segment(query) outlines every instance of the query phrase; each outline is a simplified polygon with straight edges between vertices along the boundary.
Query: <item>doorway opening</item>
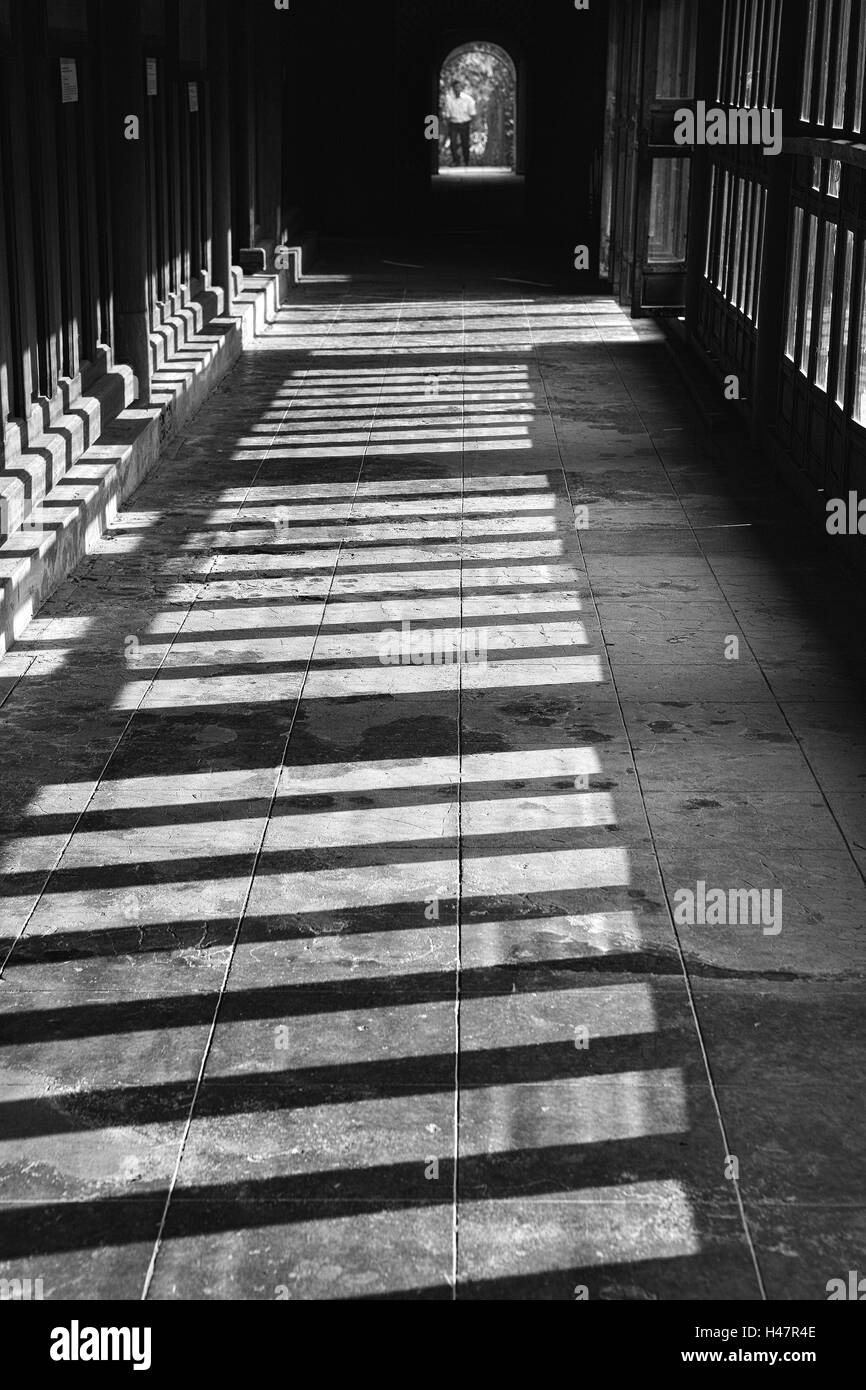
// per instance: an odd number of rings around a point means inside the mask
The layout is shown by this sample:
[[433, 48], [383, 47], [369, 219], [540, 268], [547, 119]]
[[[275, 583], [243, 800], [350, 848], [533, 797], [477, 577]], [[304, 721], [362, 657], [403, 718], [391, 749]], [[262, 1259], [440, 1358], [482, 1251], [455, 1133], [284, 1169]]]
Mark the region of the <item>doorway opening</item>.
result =
[[[506, 50], [496, 44], [479, 41], [462, 45], [452, 50], [443, 61], [439, 73], [440, 136], [436, 172], [450, 179], [482, 181], [513, 178], [517, 172], [517, 74], [514, 62]], [[460, 119], [449, 120], [449, 110]]]

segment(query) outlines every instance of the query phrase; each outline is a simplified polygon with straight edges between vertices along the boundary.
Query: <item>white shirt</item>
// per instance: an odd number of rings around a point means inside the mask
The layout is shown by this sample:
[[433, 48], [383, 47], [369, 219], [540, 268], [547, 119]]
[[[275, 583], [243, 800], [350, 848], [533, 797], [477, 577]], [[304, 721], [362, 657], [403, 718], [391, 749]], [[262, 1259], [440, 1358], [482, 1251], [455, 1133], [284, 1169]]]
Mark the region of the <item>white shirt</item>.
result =
[[447, 120], [457, 123], [465, 123], [470, 121], [475, 117], [477, 108], [474, 98], [467, 92], [463, 92], [459, 97], [455, 97], [452, 90], [446, 94], [445, 103], [445, 115]]

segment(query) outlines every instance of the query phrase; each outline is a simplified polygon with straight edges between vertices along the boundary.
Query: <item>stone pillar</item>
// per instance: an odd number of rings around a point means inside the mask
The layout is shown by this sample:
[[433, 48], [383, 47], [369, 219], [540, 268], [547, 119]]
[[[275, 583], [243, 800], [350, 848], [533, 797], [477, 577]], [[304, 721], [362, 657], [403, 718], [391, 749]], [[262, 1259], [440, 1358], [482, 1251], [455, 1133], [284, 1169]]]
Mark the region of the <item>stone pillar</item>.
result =
[[[777, 413], [780, 366], [784, 349], [788, 262], [787, 255], [794, 159], [791, 155], [783, 153], [777, 156], [768, 156], [769, 175], [762, 256], [755, 366], [753, 386], [753, 430], [759, 438], [773, 426]], [[804, 36], [806, 32], [807, 0], [787, 0], [782, 18], [776, 105], [783, 113], [783, 128], [786, 136], [797, 132], [801, 95], [799, 84]]]
[[[150, 328], [147, 295], [147, 186], [144, 123], [147, 118], [145, 87], [145, 58], [142, 33], [140, 0], [124, 0], [124, 4], [111, 4], [102, 9], [106, 35], [108, 110], [107, 148], [110, 173], [110, 212], [114, 254], [113, 271], [117, 360], [130, 364], [138, 380], [140, 400], [147, 402], [150, 398], [151, 381]], [[133, 129], [128, 118], [137, 117], [141, 126], [138, 138], [127, 138]]]
[[232, 263], [231, 228], [231, 174], [229, 32], [225, 0], [209, 0], [208, 11], [209, 51], [208, 57], [211, 76], [212, 160], [213, 215], [213, 281], [225, 291], [227, 309], [232, 297], [231, 267]]
[[258, 241], [278, 242], [284, 229], [282, 202], [282, 166], [283, 118], [282, 95], [283, 50], [288, 28], [288, 13], [272, 8], [263, 10], [258, 20], [259, 27], [254, 80], [255, 95], [254, 117], [256, 124]]
[[[689, 186], [690, 191], [685, 289], [685, 316], [687, 337], [693, 338], [698, 325], [709, 214], [710, 156], [706, 147], [695, 145], [690, 154]], [[695, 98], [704, 100], [710, 105], [715, 105], [719, 36], [719, 16], [714, 8], [698, 7], [695, 64]], [[694, 109], [694, 99], [688, 104]]]

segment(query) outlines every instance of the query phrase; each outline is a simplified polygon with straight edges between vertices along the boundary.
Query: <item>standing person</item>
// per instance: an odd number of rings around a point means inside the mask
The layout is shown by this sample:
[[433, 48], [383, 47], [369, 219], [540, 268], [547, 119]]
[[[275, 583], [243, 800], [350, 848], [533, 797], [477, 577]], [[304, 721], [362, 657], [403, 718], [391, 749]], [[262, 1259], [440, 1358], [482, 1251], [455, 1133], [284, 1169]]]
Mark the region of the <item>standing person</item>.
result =
[[465, 90], [461, 80], [455, 78], [445, 99], [445, 116], [448, 122], [452, 164], [456, 166], [460, 163], [459, 154], [462, 149], [464, 167], [468, 167], [470, 162], [470, 141], [471, 125], [477, 111], [476, 103], [471, 93]]

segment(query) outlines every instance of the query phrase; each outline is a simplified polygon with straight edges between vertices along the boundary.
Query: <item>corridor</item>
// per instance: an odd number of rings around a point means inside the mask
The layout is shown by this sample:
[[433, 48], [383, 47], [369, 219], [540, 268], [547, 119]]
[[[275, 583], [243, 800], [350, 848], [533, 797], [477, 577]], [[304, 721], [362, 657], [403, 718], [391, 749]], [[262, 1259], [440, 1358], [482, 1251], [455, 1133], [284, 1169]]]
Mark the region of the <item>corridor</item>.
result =
[[[0, 663], [0, 910], [0, 1275], [43, 1279], [46, 1299], [818, 1299], [861, 1258], [864, 1240], [862, 1064], [866, 834], [863, 607], [841, 562], [736, 431], [708, 433], [656, 323], [631, 318], [610, 298], [326, 257], [166, 449], [157, 467]], [[772, 919], [690, 924], [676, 906], [701, 890], [782, 893]]]

